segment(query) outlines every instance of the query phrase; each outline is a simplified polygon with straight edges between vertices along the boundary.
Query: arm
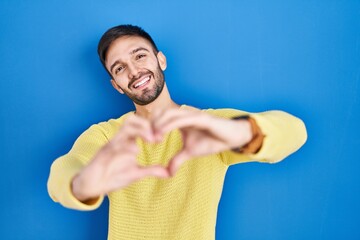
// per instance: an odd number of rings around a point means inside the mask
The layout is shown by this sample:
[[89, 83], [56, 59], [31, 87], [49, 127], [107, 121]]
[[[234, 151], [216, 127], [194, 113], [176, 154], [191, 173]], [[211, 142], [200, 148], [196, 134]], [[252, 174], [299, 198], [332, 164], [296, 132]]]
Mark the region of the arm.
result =
[[247, 121], [250, 125], [251, 136], [252, 136], [250, 141], [240, 148], [236, 148], [232, 149], [232, 151], [245, 154], [252, 154], [257, 153], [260, 149], [262, 145], [264, 137], [264, 135], [261, 130], [260, 128], [254, 119], [247, 115], [242, 115], [244, 116], [238, 116], [231, 119], [234, 120], [240, 120]]
[[65, 207], [81, 210], [92, 210], [97, 208], [101, 203], [103, 199], [103, 196], [99, 196], [96, 201], [94, 201], [90, 204], [84, 203], [78, 200], [74, 195], [72, 191], [72, 180], [90, 161], [99, 149], [108, 142], [104, 128], [99, 125], [93, 125], [83, 133], [78, 138], [69, 152], [55, 160], [51, 166], [50, 173], [47, 185], [49, 194], [53, 201], [61, 203]]
[[[153, 119], [155, 131], [160, 136], [174, 129], [179, 129], [182, 134], [183, 142], [183, 148], [171, 161], [169, 165], [170, 172], [174, 174], [183, 162], [191, 158], [212, 154], [221, 154], [224, 162], [227, 165], [243, 162], [255, 161], [275, 163], [281, 160], [301, 147], [306, 140], [306, 130], [303, 122], [299, 119], [287, 113], [279, 111], [274, 111], [252, 114], [240, 111], [229, 109], [215, 110], [207, 112], [183, 110], [175, 110], [159, 111], [155, 114]], [[256, 127], [261, 134], [260, 139], [253, 150], [249, 148], [256, 139], [251, 127]], [[252, 121], [246, 120], [234, 120], [230, 118], [242, 115], [248, 115]], [[240, 153], [232, 150], [241, 148]]]
[[104, 195], [127, 186], [136, 181], [149, 176], [153, 176], [164, 178], [169, 176], [168, 171], [161, 166], [156, 166], [142, 167], [137, 165], [136, 158], [138, 151], [135, 138], [140, 137], [145, 140], [149, 141], [153, 141], [151, 124], [142, 118], [132, 115], [125, 120], [117, 134], [110, 140], [99, 130], [99, 126], [95, 125], [80, 136], [69, 153], [55, 161], [52, 166], [48, 182], [48, 191], [53, 200], [59, 202], [66, 207], [82, 210], [90, 210], [94, 209], [100, 205]]
[[[307, 140], [307, 131], [304, 122], [300, 119], [286, 112], [274, 110], [275, 111], [269, 111], [258, 113], [241, 113], [242, 115], [247, 114], [256, 122], [257, 129], [258, 127], [263, 137], [261, 147], [256, 151], [252, 151], [240, 154], [235, 151], [226, 151], [222, 153], [225, 164], [230, 165], [243, 162], [256, 161], [260, 162], [275, 163], [282, 160], [299, 149]], [[229, 111], [234, 114], [233, 110], [224, 109], [222, 115], [227, 115]]]

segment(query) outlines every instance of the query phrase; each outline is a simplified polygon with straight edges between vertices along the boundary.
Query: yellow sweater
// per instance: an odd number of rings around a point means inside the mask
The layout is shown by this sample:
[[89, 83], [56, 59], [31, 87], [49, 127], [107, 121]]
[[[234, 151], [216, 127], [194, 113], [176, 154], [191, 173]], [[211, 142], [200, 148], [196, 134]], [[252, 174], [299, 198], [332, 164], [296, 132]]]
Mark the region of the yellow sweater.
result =
[[[167, 179], [158, 179], [154, 177], [145, 178], [125, 188], [109, 194], [109, 226], [108, 239], [112, 240], [165, 239], [163, 240], [182, 239], [206, 240], [215, 239], [215, 229], [218, 205], [221, 196], [225, 174], [229, 166], [233, 164], [253, 161], [273, 163], [280, 161], [301, 147], [306, 140], [307, 136], [305, 126], [301, 120], [289, 114], [279, 111], [271, 111], [259, 113], [250, 113], [231, 109], [203, 110], [214, 115], [226, 118], [248, 114], [254, 119], [265, 136], [262, 147], [258, 153], [253, 155], [244, 155], [230, 151], [190, 160], [184, 164], [173, 178]], [[84, 204], [76, 199], [71, 192], [71, 181], [81, 168], [89, 162], [96, 152], [114, 136], [126, 117], [134, 112], [130, 112], [117, 119], [93, 125], [78, 138], [69, 153], [59, 158], [52, 164], [48, 184], [48, 190], [52, 199], [66, 207], [81, 210], [94, 210], [104, 201], [102, 195], [96, 203], [89, 205]], [[137, 159], [140, 165], [162, 164], [166, 166], [169, 160], [183, 145], [178, 131], [173, 131], [167, 135], [163, 142], [156, 144], [148, 144], [140, 140], [137, 142], [141, 151]]]

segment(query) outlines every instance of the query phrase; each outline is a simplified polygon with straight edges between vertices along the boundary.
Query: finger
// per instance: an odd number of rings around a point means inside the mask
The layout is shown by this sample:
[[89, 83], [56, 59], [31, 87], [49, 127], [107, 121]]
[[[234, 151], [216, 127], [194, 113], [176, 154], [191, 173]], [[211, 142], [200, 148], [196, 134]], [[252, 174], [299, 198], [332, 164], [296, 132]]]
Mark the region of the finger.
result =
[[132, 142], [134, 143], [128, 144], [127, 145], [126, 150], [130, 153], [131, 153], [135, 154], [139, 152], [139, 149], [136, 143]]
[[174, 176], [176, 173], [184, 163], [186, 160], [190, 159], [190, 158], [189, 154], [185, 151], [182, 150], [175, 156], [174, 157], [169, 163], [168, 168], [169, 173], [170, 171], [171, 176]]
[[158, 126], [160, 126], [164, 125], [164, 123], [168, 122], [175, 118], [190, 116], [190, 115], [194, 114], [194, 112], [185, 110], [175, 109], [168, 109], [168, 110], [160, 112], [160, 113], [154, 116], [153, 121], [153, 126], [154, 128], [158, 128]]
[[142, 126], [134, 124], [132, 125], [128, 125], [122, 129], [123, 137], [124, 138], [130, 140], [134, 140], [138, 137], [140, 137], [144, 140], [148, 141], [152, 141], [152, 133], [150, 133], [148, 132], [152, 130], [145, 129]]
[[148, 136], [149, 140], [151, 140], [153, 136], [152, 125], [151, 121], [148, 120], [142, 117], [135, 116], [135, 118], [128, 124], [130, 124], [134, 127], [138, 128], [145, 132]]
[[151, 120], [153, 132], [154, 134], [154, 139], [156, 142], [160, 142], [161, 141], [163, 137], [163, 133], [155, 130], [157, 125], [161, 125], [161, 122], [166, 121], [170, 118], [174, 116], [178, 110], [179, 109], [166, 109], [168, 110], [162, 109], [155, 109], [151, 116]]
[[172, 109], [165, 112], [160, 116], [153, 122], [153, 126], [155, 137], [156, 139], [161, 137], [165, 134], [179, 127], [173, 126], [167, 127], [169, 124], [175, 121], [182, 121], [179, 119], [184, 119], [192, 117], [197, 114], [192, 111], [188, 111], [175, 109]]
[[113, 140], [109, 142], [108, 147], [106, 147], [110, 149], [110, 151], [120, 152], [128, 152], [133, 154], [137, 154], [139, 151], [139, 149], [135, 141], [132, 141], [128, 139], [123, 138], [122, 142], [118, 140], [116, 141]]
[[179, 129], [183, 128], [194, 127], [198, 129], [207, 130], [210, 126], [210, 120], [211, 120], [207, 115], [201, 114], [190, 114], [192, 115], [188, 115], [176, 116], [172, 118], [171, 118], [166, 122], [162, 122], [162, 125], [159, 124], [154, 130], [160, 134], [163, 134], [171, 131], [175, 129]]
[[124, 141], [124, 139], [129, 139], [133, 140], [137, 138], [138, 137], [140, 137], [147, 141], [153, 141], [153, 134], [151, 124], [150, 122], [143, 118], [134, 116], [130, 118], [124, 123], [119, 132], [114, 138], [113, 141]]
[[129, 123], [128, 121], [128, 125], [133, 127], [133, 128], [137, 129], [142, 132], [145, 137], [145, 140], [150, 141], [154, 140], [153, 139], [153, 135], [152, 126], [150, 121], [141, 117], [139, 117], [135, 116]]

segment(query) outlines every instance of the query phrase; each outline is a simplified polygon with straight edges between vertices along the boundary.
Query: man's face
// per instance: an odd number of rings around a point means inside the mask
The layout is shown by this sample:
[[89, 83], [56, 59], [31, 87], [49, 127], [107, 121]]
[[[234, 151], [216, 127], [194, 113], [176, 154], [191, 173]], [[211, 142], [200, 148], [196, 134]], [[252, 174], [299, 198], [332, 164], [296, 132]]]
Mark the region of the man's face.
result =
[[106, 67], [114, 79], [111, 80], [113, 87], [123, 94], [125, 93], [132, 101], [139, 105], [145, 105], [150, 103], [156, 99], [160, 94], [164, 86], [164, 76], [163, 72], [166, 68], [166, 57], [160, 52], [156, 54], [151, 44], [146, 39], [135, 36], [126, 36], [115, 40], [109, 47], [106, 57]]

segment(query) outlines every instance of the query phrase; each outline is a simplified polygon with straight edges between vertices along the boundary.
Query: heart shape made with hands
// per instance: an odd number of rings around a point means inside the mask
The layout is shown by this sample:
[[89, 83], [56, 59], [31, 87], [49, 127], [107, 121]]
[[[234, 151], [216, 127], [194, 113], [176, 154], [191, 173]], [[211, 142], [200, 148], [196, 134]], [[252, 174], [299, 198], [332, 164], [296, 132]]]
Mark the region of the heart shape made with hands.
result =
[[[89, 164], [75, 177], [72, 184], [74, 195], [79, 199], [90, 199], [125, 187], [136, 181], [149, 176], [153, 176], [161, 178], [168, 178], [175, 175], [182, 164], [186, 161], [193, 158], [212, 154], [242, 146], [251, 140], [251, 127], [248, 122], [239, 120], [235, 121], [214, 116], [202, 111], [197, 111], [181, 109], [168, 109], [165, 111], [155, 111], [149, 120], [136, 115], [132, 115], [127, 118], [122, 125], [119, 131], [110, 142], [100, 149]], [[148, 142], [153, 143], [162, 141], [164, 135], [176, 129], [180, 131], [183, 143], [182, 149], [170, 159], [167, 167], [152, 165], [144, 167], [138, 165], [136, 158], [139, 152], [136, 140], [139, 137]]]
[[[180, 131], [183, 143], [182, 149], [174, 156], [170, 160], [166, 169], [172, 177], [184, 162], [192, 158], [208, 155], [241, 146], [247, 143], [251, 139], [250, 125], [247, 123], [240, 126], [239, 121], [233, 121], [228, 119], [216, 117], [199, 110], [172, 109], [162, 110], [155, 111], [149, 120], [133, 115], [124, 125], [132, 126], [133, 130], [128, 132], [133, 133], [133, 137], [140, 137], [149, 143], [154, 143], [162, 141], [164, 135], [176, 129]], [[246, 132], [246, 129], [249, 134], [234, 134], [234, 132]]]

